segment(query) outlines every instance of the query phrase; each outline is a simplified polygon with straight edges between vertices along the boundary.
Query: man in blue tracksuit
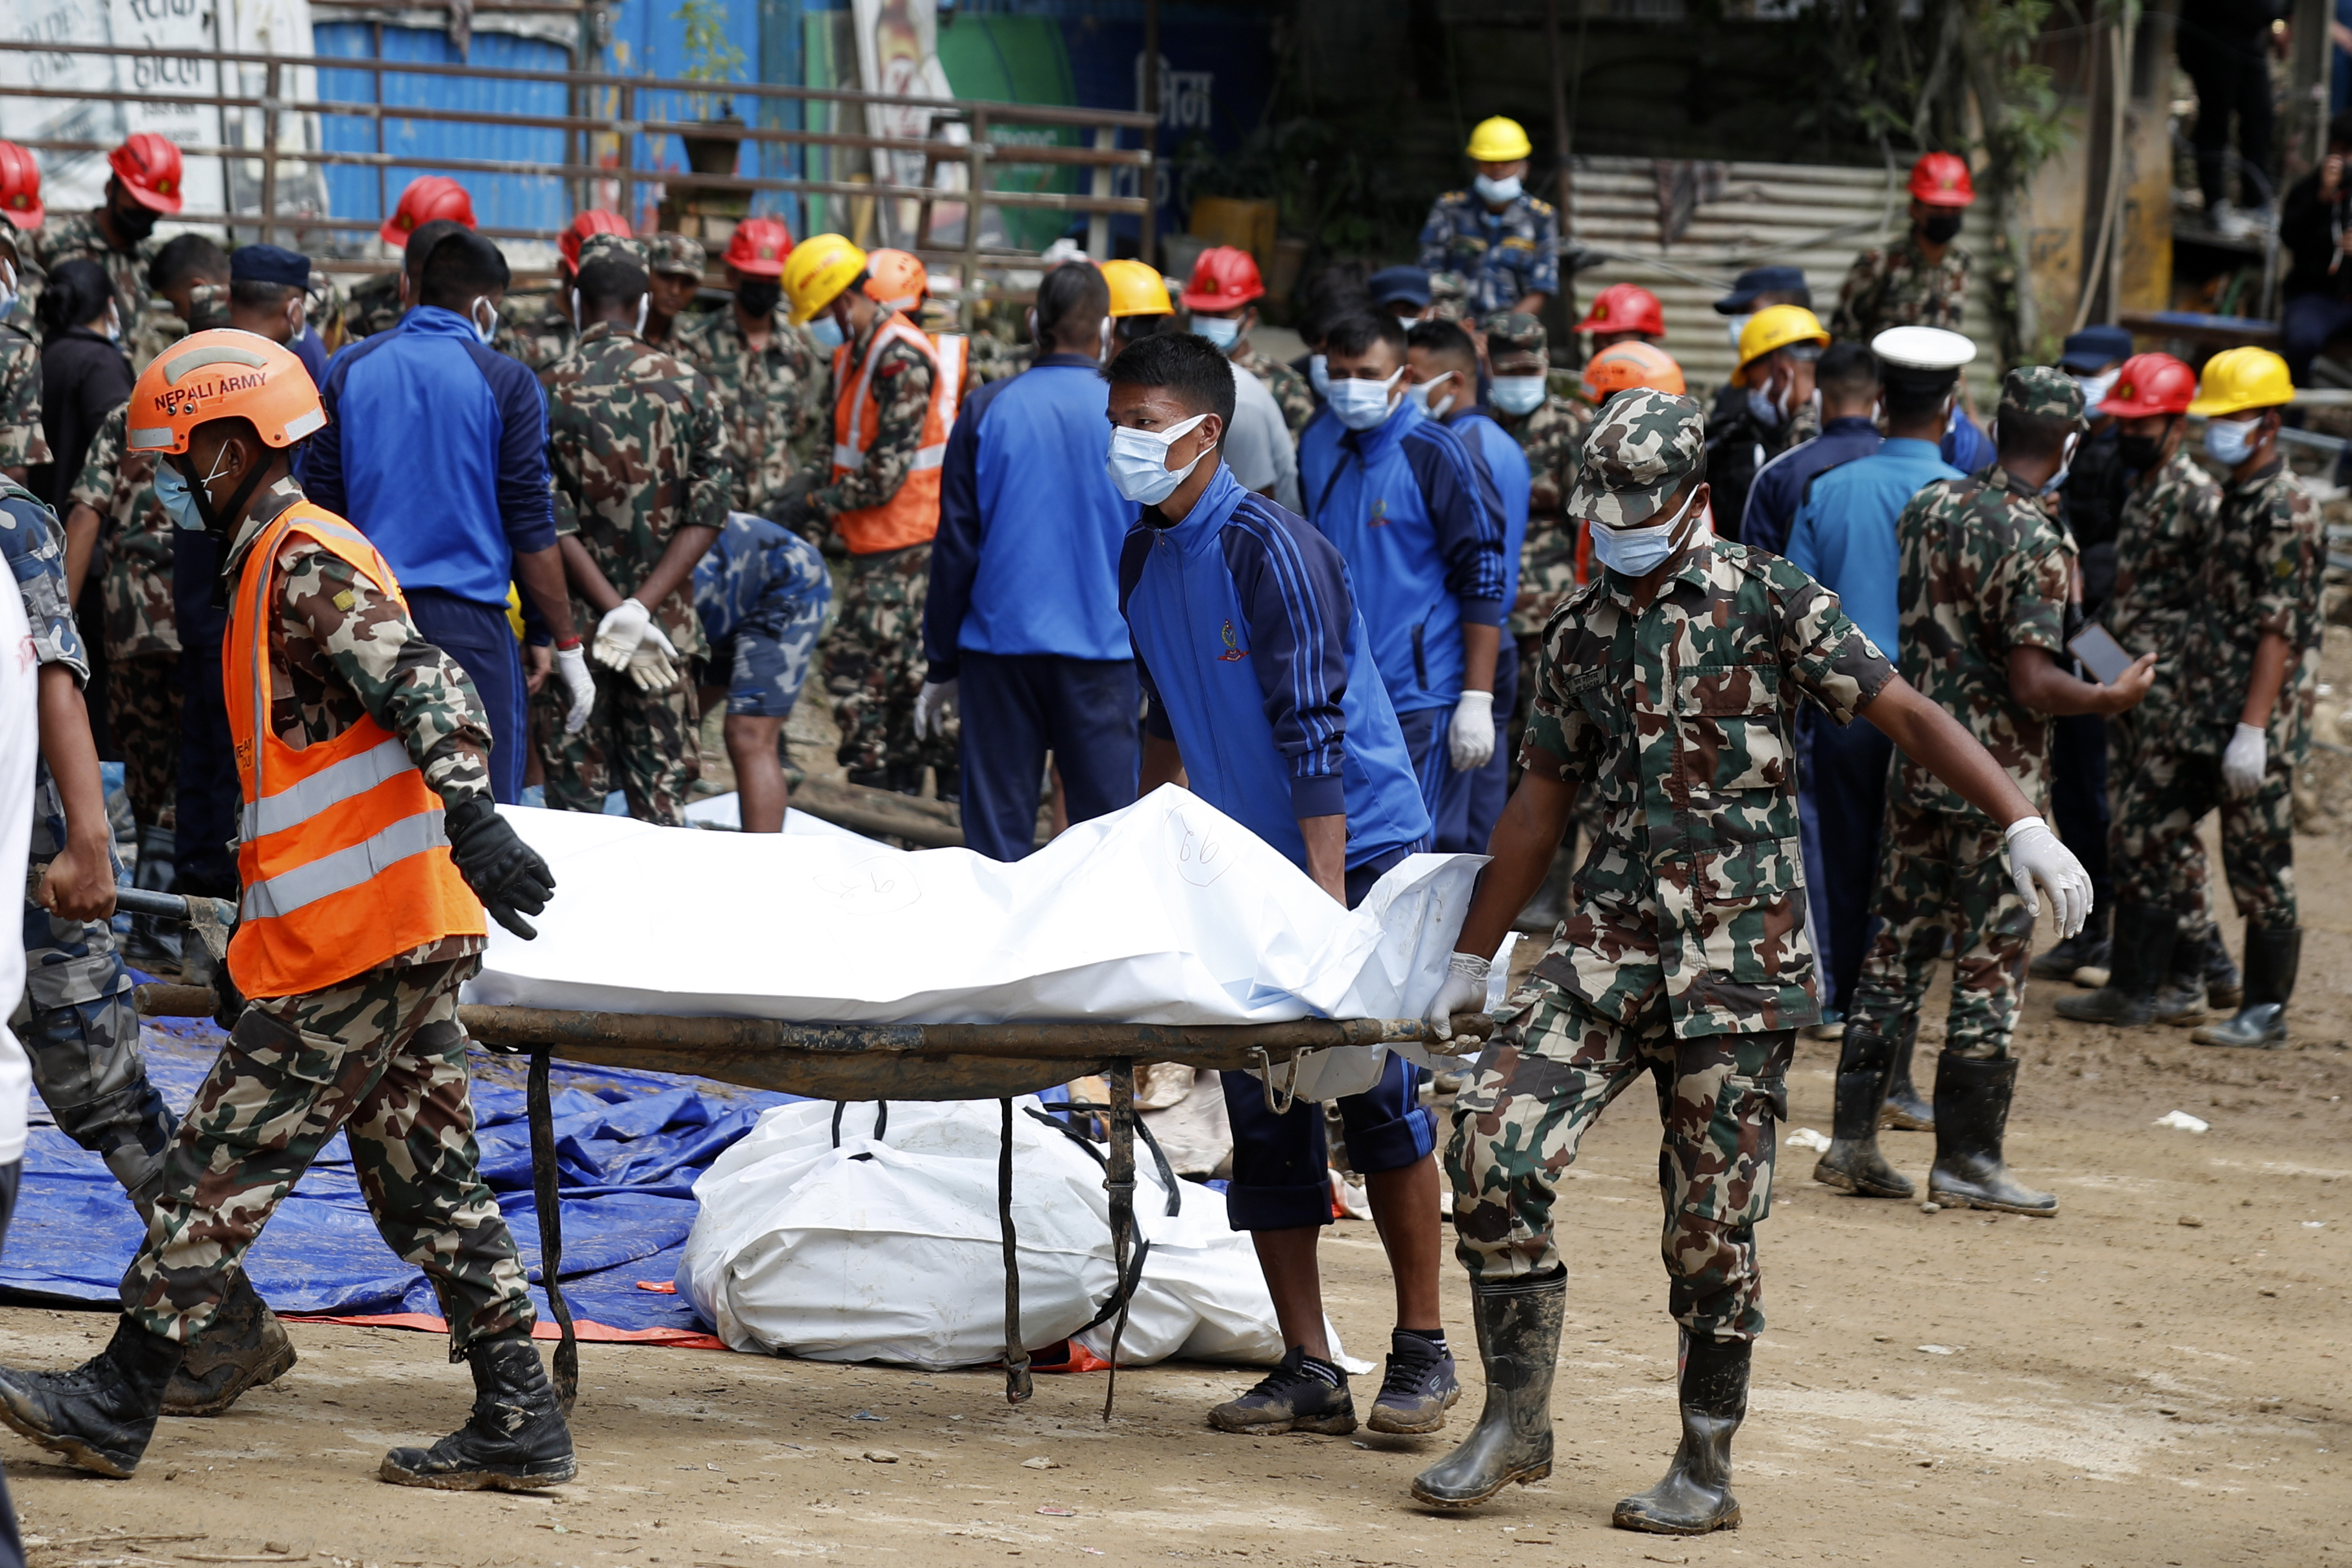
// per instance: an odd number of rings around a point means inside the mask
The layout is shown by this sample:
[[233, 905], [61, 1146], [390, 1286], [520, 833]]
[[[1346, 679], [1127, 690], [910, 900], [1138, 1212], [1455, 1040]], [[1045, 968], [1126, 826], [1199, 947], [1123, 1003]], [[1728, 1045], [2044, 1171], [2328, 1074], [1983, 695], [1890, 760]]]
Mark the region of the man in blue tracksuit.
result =
[[997, 860], [1017, 860], [1031, 852], [1045, 754], [1052, 752], [1071, 822], [1086, 821], [1129, 805], [1137, 795], [1139, 697], [1128, 630], [1118, 612], [1117, 571], [1120, 544], [1134, 514], [1103, 468], [1107, 393], [1098, 359], [1110, 294], [1098, 268], [1076, 261], [1049, 272], [1038, 287], [1035, 321], [1038, 357], [1022, 374], [986, 384], [965, 401], [947, 442], [923, 631], [929, 668], [915, 715], [918, 732], [941, 731], [946, 716], [961, 710], [961, 813], [968, 846]]
[[1309, 519], [1346, 559], [1372, 640], [1373, 658], [1399, 717], [1440, 845], [1464, 841], [1472, 779], [1496, 752], [1493, 689], [1507, 601], [1503, 519], [1478, 460], [1462, 438], [1426, 414], [1419, 400], [1407, 395], [1405, 330], [1391, 317], [1363, 315], [1335, 322], [1325, 342], [1333, 422], [1317, 421], [1303, 435], [1299, 467]]
[[1852, 343], [1836, 343], [1824, 350], [1815, 367], [1815, 385], [1821, 395], [1821, 433], [1779, 454], [1758, 469], [1747, 495], [1742, 517], [1723, 532], [1744, 544], [1785, 556], [1795, 517], [1815, 479], [1831, 469], [1875, 453], [1882, 438], [1874, 420], [1881, 393], [1875, 358], [1866, 347]]
[[[485, 706], [493, 737], [489, 766], [494, 798], [510, 805], [520, 796], [528, 745], [526, 685], [507, 610], [510, 584], [520, 584], [527, 615], [534, 611], [553, 640], [555, 666], [572, 697], [567, 730], [583, 726], [593, 693], [555, 543], [545, 405], [538, 381], [524, 365], [488, 347], [509, 272], [495, 245], [469, 230], [457, 229], [437, 240], [418, 267], [417, 302], [393, 331], [374, 334], [335, 356], [321, 394], [329, 422], [310, 442], [303, 479], [310, 500], [358, 526], [392, 564], [422, 636], [452, 654], [471, 678]], [[545, 647], [534, 647], [534, 668], [547, 669]]]
[[[1123, 495], [1144, 508], [1121, 552], [1118, 602], [1132, 632], [1139, 678], [1149, 698], [1142, 788], [1178, 781], [1291, 858], [1334, 899], [1352, 906], [1389, 868], [1426, 845], [1430, 823], [1395, 715], [1369, 655], [1370, 641], [1339, 552], [1300, 520], [1235, 480], [1217, 450], [1236, 402], [1223, 351], [1196, 334], [1162, 334], [1138, 340], [1109, 366], [1110, 467]], [[1287, 1349], [1282, 1363], [1252, 1391], [1211, 1411], [1212, 1424], [1225, 1432], [1347, 1434], [1357, 1426], [1353, 1398], [1326, 1340], [1316, 1247], [1331, 1214], [1322, 1106], [1305, 1103], [1274, 1116], [1255, 1077], [1231, 1072], [1223, 1081], [1235, 1146], [1228, 1222], [1252, 1234]], [[1418, 1102], [1418, 1070], [1391, 1056], [1375, 1088], [1338, 1100], [1351, 1163], [1363, 1174], [1395, 1280], [1399, 1313], [1386, 1377], [1368, 1421], [1375, 1431], [1417, 1434], [1439, 1430], [1459, 1392], [1439, 1321], [1439, 1246], [1433, 1118]]]
[[[1531, 499], [1532, 472], [1521, 445], [1477, 401], [1479, 384], [1477, 350], [1468, 334], [1454, 321], [1430, 321], [1416, 325], [1407, 333], [1410, 391], [1429, 415], [1463, 439], [1492, 488], [1486, 504], [1501, 508], [1506, 609], [1516, 601]], [[1433, 847], [1440, 852], [1482, 853], [1508, 797], [1510, 759], [1506, 749], [1497, 745], [1486, 763], [1471, 773], [1463, 830], [1457, 838], [1439, 834]], [[1518, 651], [1507, 622], [1501, 628], [1494, 678], [1494, 710], [1506, 716], [1515, 711], [1519, 669]]]

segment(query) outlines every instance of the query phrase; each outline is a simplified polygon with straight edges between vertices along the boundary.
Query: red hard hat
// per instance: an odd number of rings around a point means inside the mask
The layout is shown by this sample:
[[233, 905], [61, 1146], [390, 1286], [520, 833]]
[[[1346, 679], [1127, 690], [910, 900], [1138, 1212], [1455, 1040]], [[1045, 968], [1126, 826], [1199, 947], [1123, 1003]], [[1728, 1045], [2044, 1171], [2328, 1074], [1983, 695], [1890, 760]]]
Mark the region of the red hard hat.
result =
[[121, 183], [140, 205], [162, 214], [177, 214], [182, 208], [183, 160], [179, 149], [167, 138], [152, 132], [132, 134], [109, 155], [108, 163]]
[[27, 230], [38, 229], [44, 221], [45, 212], [40, 195], [40, 171], [30, 152], [14, 142], [0, 139], [0, 212], [17, 228]]
[[1247, 251], [1230, 246], [1217, 246], [1202, 252], [1181, 300], [1186, 310], [1214, 312], [1234, 310], [1262, 298], [1265, 291], [1256, 262]]
[[779, 278], [782, 272], [785, 259], [795, 244], [785, 223], [772, 217], [751, 217], [738, 223], [722, 260], [746, 277]]
[[379, 238], [387, 244], [404, 247], [411, 233], [427, 222], [444, 220], [456, 222], [470, 229], [476, 226], [476, 218], [467, 192], [451, 177], [426, 175], [413, 180], [403, 192], [396, 207], [379, 230]]
[[583, 240], [592, 235], [604, 234], [629, 237], [633, 232], [626, 220], [619, 215], [606, 210], [591, 208], [579, 211], [559, 240], [559, 251], [565, 270], [577, 272], [581, 249]]
[[2180, 360], [2161, 353], [2144, 353], [2126, 359], [2118, 369], [2110, 395], [2092, 412], [2128, 419], [2185, 413], [2199, 389], [2198, 374]]
[[1914, 163], [1907, 186], [1911, 197], [1931, 206], [1958, 208], [1969, 206], [1976, 197], [1968, 163], [1957, 154], [1940, 152], [1926, 153]]
[[1618, 283], [1602, 289], [1594, 300], [1588, 315], [1572, 329], [1577, 332], [1638, 332], [1653, 337], [1664, 337], [1666, 332], [1661, 302], [1650, 290], [1631, 283]]

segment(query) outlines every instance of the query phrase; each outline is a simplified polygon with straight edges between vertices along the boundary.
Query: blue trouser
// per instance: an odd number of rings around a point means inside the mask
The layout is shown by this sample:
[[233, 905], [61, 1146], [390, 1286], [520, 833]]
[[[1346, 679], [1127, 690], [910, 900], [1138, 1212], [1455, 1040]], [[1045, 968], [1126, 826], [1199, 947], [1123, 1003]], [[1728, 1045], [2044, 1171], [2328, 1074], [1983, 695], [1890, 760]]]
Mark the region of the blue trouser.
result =
[[174, 846], [175, 889], [181, 893], [235, 899], [239, 889], [235, 847], [241, 798], [224, 694], [221, 645], [184, 644], [180, 664], [183, 683], [180, 761], [176, 780]]
[[1841, 728], [1809, 707], [1800, 710], [1799, 732], [1801, 752], [1800, 808], [1809, 906], [1825, 1007], [1845, 1011], [1866, 956], [1892, 742], [1865, 720]]
[[2309, 385], [2311, 362], [2333, 338], [2352, 329], [2352, 300], [2340, 300], [2327, 294], [2307, 294], [2286, 300], [2282, 309], [2281, 331], [2284, 353], [2295, 385]]
[[1448, 742], [1454, 708], [1450, 705], [1399, 712], [1397, 718], [1423, 796], [1432, 819], [1431, 848], [1436, 852], [1457, 852], [1469, 848], [1471, 799], [1475, 774], [1454, 769]]
[[1032, 851], [1045, 755], [1050, 750], [1059, 773], [1070, 822], [1087, 821], [1133, 803], [1139, 783], [1139, 682], [1132, 660], [1091, 660], [1051, 655], [999, 656], [964, 649], [960, 655], [961, 812], [967, 847], [999, 862], [1018, 860]]
[[2075, 854], [2091, 879], [2094, 900], [2088, 931], [2105, 931], [2114, 892], [2108, 856], [2110, 806], [2107, 784], [2107, 745], [2105, 720], [2099, 714], [2062, 716], [2052, 720], [2049, 742], [2052, 814], [2061, 840]]
[[1495, 753], [1486, 765], [1469, 775], [1465, 840], [1458, 845], [1437, 843], [1439, 852], [1454, 851], [1483, 854], [1507, 802], [1511, 760], [1507, 751], [1510, 717], [1516, 710], [1520, 662], [1513, 641], [1507, 632], [1496, 664], [1493, 708], [1497, 731]]
[[493, 606], [462, 599], [436, 588], [406, 590], [410, 616], [423, 637], [450, 656], [471, 679], [487, 717], [492, 739], [488, 767], [493, 797], [499, 804], [516, 804], [520, 797], [528, 745], [527, 696], [518, 645], [504, 604]]

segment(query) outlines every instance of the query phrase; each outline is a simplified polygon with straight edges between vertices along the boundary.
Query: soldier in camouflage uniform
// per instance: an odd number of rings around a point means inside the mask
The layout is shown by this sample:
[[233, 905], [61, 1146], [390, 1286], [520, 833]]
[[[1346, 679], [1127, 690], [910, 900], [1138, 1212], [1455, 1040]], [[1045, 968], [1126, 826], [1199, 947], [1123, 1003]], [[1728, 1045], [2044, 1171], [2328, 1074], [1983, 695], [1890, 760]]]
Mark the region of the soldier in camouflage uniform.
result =
[[583, 248], [579, 292], [589, 324], [576, 347], [546, 372], [557, 534], [574, 594], [574, 620], [598, 628], [591, 643], [597, 698], [587, 726], [573, 735], [561, 733], [570, 698], [551, 681], [537, 699], [553, 722], [545, 763], [549, 806], [597, 813], [612, 789], [624, 791], [631, 816], [645, 821], [681, 826], [686, 792], [700, 773], [691, 696], [677, 663], [707, 652], [692, 595], [691, 571], [725, 522], [732, 479], [719, 405], [708, 381], [680, 359], [648, 347], [635, 331], [647, 275], [619, 250]]
[[152, 458], [123, 453], [125, 404], [110, 413], [91, 442], [82, 472], [70, 493], [71, 506], [93, 512], [105, 571], [101, 582], [107, 655], [112, 669], [110, 727], [126, 763], [126, 792], [142, 830], [142, 862], [148, 857], [147, 830], [173, 826], [180, 725], [179, 644], [173, 595], [173, 529], [170, 517], [154, 500]]
[[1960, 331], [1971, 267], [1970, 252], [1957, 243], [1963, 210], [1974, 201], [1967, 163], [1952, 153], [1930, 153], [1916, 162], [1908, 182], [1910, 230], [1894, 245], [1863, 250], [1851, 266], [1828, 325], [1837, 340], [1866, 344], [1885, 328], [1903, 325], [1926, 325]]
[[30, 468], [53, 461], [42, 425], [40, 350], [33, 336], [31, 314], [21, 297], [28, 282], [19, 249], [19, 232], [11, 222], [0, 219], [0, 282], [12, 300], [9, 310], [0, 310], [0, 475], [23, 483]]
[[644, 237], [643, 242], [650, 280], [645, 339], [652, 346], [672, 353], [684, 353], [680, 340], [684, 330], [698, 319], [690, 310], [700, 289], [708, 258], [699, 242], [681, 235], [664, 232]]
[[719, 394], [735, 478], [731, 509], [774, 519], [804, 460], [796, 448], [821, 428], [826, 410], [826, 369], [807, 336], [780, 312], [782, 258], [740, 255], [728, 265], [734, 295], [728, 307], [681, 324], [676, 353], [703, 374]]
[[742, 831], [781, 832], [788, 800], [782, 762], [783, 729], [804, 684], [832, 594], [830, 576], [818, 548], [780, 524], [742, 512], [732, 512], [718, 540], [694, 568], [694, 601], [709, 648], [696, 675], [704, 710], [724, 700], [723, 736], [736, 773]]

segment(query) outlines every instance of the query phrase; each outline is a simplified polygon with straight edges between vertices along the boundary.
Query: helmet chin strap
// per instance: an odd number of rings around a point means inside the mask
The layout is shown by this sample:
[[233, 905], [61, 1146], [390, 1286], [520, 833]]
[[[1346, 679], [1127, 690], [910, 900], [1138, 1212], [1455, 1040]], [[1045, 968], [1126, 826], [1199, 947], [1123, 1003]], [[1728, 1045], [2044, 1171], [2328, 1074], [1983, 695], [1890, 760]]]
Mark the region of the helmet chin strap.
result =
[[212, 504], [209, 492], [210, 479], [191, 486], [192, 497], [205, 526], [204, 532], [217, 542], [222, 552], [222, 568], [215, 575], [212, 595], [212, 608], [228, 609], [228, 582], [227, 557], [232, 544], [235, 526], [270, 466], [267, 461], [256, 465], [244, 478], [225, 508], [216, 510]]

